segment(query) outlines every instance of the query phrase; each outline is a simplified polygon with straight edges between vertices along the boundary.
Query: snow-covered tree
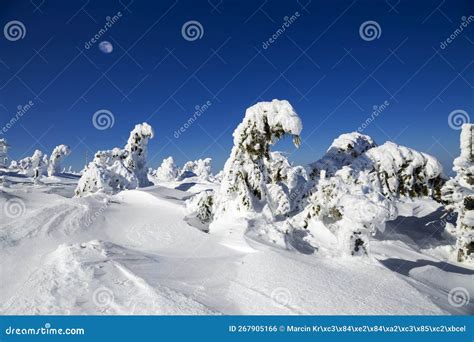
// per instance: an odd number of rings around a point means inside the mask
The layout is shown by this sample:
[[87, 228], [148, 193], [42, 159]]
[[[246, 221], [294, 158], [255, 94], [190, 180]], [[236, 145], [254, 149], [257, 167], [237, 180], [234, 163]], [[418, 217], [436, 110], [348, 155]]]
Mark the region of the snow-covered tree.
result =
[[32, 156], [24, 158], [18, 161], [17, 165], [20, 170], [20, 173], [24, 174], [30, 177], [46, 175], [49, 161], [47, 156], [43, 152], [39, 150], [35, 150]]
[[322, 170], [326, 171], [326, 176], [332, 176], [344, 166], [350, 165], [354, 160], [370, 149], [376, 146], [375, 142], [373, 141], [371, 137], [356, 132], [339, 135], [339, 137], [335, 139], [323, 157], [309, 166], [311, 171], [310, 176], [312, 178], [318, 177]]
[[146, 157], [148, 140], [153, 137], [153, 131], [150, 125], [144, 123], [136, 125], [130, 134], [127, 144], [124, 149], [116, 148], [112, 150], [102, 151], [98, 151], [95, 155], [93, 161], [89, 163], [83, 171], [75, 192], [77, 196], [101, 190], [108, 193], [114, 193], [126, 189], [132, 189], [148, 185], [150, 184], [147, 178]]
[[127, 143], [124, 149], [125, 153], [125, 158], [124, 162], [126, 167], [134, 173], [137, 178], [139, 187], [149, 186], [151, 183], [148, 179], [148, 171], [146, 166], [147, 158], [147, 147], [149, 139], [153, 138], [154, 134], [152, 127], [146, 123], [136, 125], [134, 129], [131, 132]]
[[309, 169], [312, 181], [308, 183], [307, 191], [302, 202], [303, 212], [303, 226], [308, 226], [313, 218], [320, 220], [334, 232], [345, 251], [349, 251], [353, 255], [367, 253], [369, 235], [376, 230], [383, 230], [387, 220], [396, 219], [395, 201], [404, 197], [429, 197], [440, 199], [440, 190], [444, 180], [441, 164], [434, 158], [429, 155], [389, 142], [377, 147], [370, 137], [356, 133], [342, 135], [334, 141], [323, 158], [310, 165]]
[[179, 171], [178, 167], [175, 164], [173, 157], [169, 157], [164, 159], [161, 164], [157, 169], [157, 170], [152, 173], [152, 175], [161, 181], [174, 181], [178, 177]]
[[186, 206], [187, 210], [195, 214], [198, 219], [203, 223], [208, 223], [212, 221], [213, 215], [212, 211], [214, 198], [214, 192], [211, 190], [207, 190], [200, 192], [192, 197], [186, 201]]
[[224, 167], [224, 173], [220, 189], [216, 199], [216, 216], [228, 210], [255, 211], [269, 203], [270, 192], [268, 186], [270, 182], [267, 166], [270, 161], [270, 146], [286, 135], [292, 135], [295, 146], [299, 146], [302, 123], [298, 115], [287, 101], [274, 100], [270, 102], [260, 102], [247, 109], [243, 120], [233, 133], [234, 143], [231, 154]]
[[369, 171], [370, 181], [375, 184], [379, 184], [382, 194], [391, 198], [396, 198], [400, 196], [407, 197], [431, 197], [440, 201], [441, 193], [441, 188], [444, 182], [443, 169], [439, 161], [435, 158], [427, 154], [390, 142], [384, 144], [370, 149], [355, 160], [351, 165], [352, 169], [356, 172], [363, 171]]
[[460, 145], [461, 153], [459, 157], [454, 160], [453, 166], [456, 176], [448, 181], [447, 181], [442, 190], [442, 198], [447, 205], [447, 209], [454, 210], [457, 214], [457, 219], [455, 232], [457, 240], [456, 244], [457, 258], [458, 262], [474, 262], [474, 124], [464, 124], [461, 132]]
[[55, 147], [50, 157], [48, 168], [48, 176], [53, 176], [57, 175], [61, 173], [61, 160], [63, 159], [70, 154], [71, 150], [70, 149], [67, 145], [62, 144]]
[[191, 177], [196, 177], [204, 181], [212, 181], [213, 177], [211, 171], [211, 166], [212, 158], [206, 158], [204, 159], [199, 159], [194, 161], [190, 161], [186, 162], [180, 172], [178, 179], [182, 180], [183, 179]]
[[293, 167], [282, 152], [271, 152], [269, 159], [265, 161], [268, 177], [267, 183], [268, 195], [268, 200], [272, 210], [275, 215], [288, 215], [297, 208], [302, 196], [304, 193], [307, 180], [306, 170], [300, 166]]
[[331, 177], [326, 177], [326, 171], [322, 169], [317, 183], [308, 200], [309, 204], [301, 214], [303, 227], [308, 227], [312, 219], [320, 220], [331, 230], [338, 239], [341, 251], [354, 255], [364, 255], [368, 253], [369, 236], [378, 230], [384, 231], [386, 221], [396, 219], [396, 207], [378, 191], [373, 188], [370, 183], [354, 182], [349, 175], [351, 171], [350, 166], [345, 166]]

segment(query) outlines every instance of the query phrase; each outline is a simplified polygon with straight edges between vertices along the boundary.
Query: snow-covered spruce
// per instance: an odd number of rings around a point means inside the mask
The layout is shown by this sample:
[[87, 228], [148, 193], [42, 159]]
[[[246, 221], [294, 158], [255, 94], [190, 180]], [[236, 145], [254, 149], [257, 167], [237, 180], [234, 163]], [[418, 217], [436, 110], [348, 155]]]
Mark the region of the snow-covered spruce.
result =
[[269, 160], [265, 160], [268, 178], [267, 182], [267, 186], [269, 197], [268, 199], [275, 215], [288, 215], [299, 207], [301, 199], [305, 191], [307, 180], [306, 170], [301, 166], [292, 166], [284, 154], [278, 151], [276, 152], [271, 152]]
[[382, 145], [370, 149], [359, 157], [355, 159], [351, 166], [353, 177], [362, 171], [368, 171], [368, 181], [375, 185], [378, 185], [383, 195], [393, 199], [400, 197], [431, 197], [437, 200], [441, 199], [441, 188], [445, 180], [442, 166], [437, 159], [427, 154], [390, 142], [387, 142]]
[[200, 192], [192, 197], [186, 201], [186, 209], [190, 212], [194, 214], [203, 224], [211, 222], [213, 217], [212, 209], [213, 205], [214, 198], [214, 192], [211, 190], [205, 190]]
[[43, 152], [39, 150], [35, 150], [32, 156], [24, 158], [17, 162], [17, 166], [21, 173], [29, 177], [37, 177], [47, 175], [48, 163], [48, 156], [43, 153]]
[[151, 183], [148, 179], [148, 171], [146, 166], [147, 158], [147, 147], [149, 139], [153, 138], [154, 134], [152, 127], [146, 123], [136, 125], [134, 129], [131, 132], [124, 150], [126, 153], [124, 162], [127, 168], [133, 172], [137, 178], [138, 186], [141, 187], [151, 185]]
[[70, 154], [71, 150], [70, 149], [67, 145], [62, 144], [55, 147], [50, 157], [48, 168], [48, 176], [55, 176], [60, 174], [61, 172], [61, 163], [62, 159], [63, 159]]
[[474, 124], [464, 124], [462, 128], [460, 142], [461, 153], [459, 157], [454, 160], [453, 166], [456, 176], [448, 181], [442, 188], [442, 198], [447, 205], [447, 208], [456, 212], [458, 216], [457, 219], [455, 232], [457, 241], [456, 243], [457, 259], [460, 262], [474, 262]]
[[157, 170], [152, 173], [153, 176], [160, 181], [175, 181], [179, 174], [179, 169], [175, 164], [173, 157], [169, 157], [164, 159], [161, 164], [157, 169]]
[[89, 163], [83, 171], [77, 187], [75, 191], [77, 197], [85, 194], [102, 190], [107, 193], [114, 193], [126, 189], [132, 189], [149, 185], [150, 183], [147, 177], [148, 172], [146, 166], [147, 148], [148, 140], [153, 137], [153, 131], [151, 126], [146, 123], [135, 125], [131, 133], [127, 143], [124, 149], [116, 148], [112, 150], [102, 151], [98, 151], [95, 155], [93, 161]]
[[[271, 160], [270, 146], [285, 135], [292, 135], [294, 143], [298, 148], [300, 141], [300, 135], [302, 128], [302, 122], [293, 108], [287, 101], [274, 100], [270, 102], [260, 102], [247, 109], [243, 120], [233, 133], [234, 143], [229, 159], [225, 163], [223, 176], [220, 189], [216, 197], [215, 210], [215, 216], [218, 216], [229, 210], [248, 211], [259, 211], [266, 205], [270, 205], [272, 211], [276, 210], [275, 215], [279, 212], [279, 208], [288, 208], [287, 194], [274, 190], [270, 192], [268, 185], [272, 182], [268, 174], [272, 174], [267, 168]], [[271, 199], [271, 195], [278, 197]]]

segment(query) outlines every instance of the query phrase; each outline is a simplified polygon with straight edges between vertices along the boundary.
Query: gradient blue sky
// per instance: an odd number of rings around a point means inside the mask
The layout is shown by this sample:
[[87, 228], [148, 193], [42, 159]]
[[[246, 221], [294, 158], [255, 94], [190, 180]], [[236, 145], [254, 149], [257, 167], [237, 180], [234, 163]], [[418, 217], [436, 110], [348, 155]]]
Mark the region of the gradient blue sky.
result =
[[[116, 0], [104, 1], [2, 0], [0, 4], [1, 29], [11, 20], [20, 20], [27, 27], [24, 39], [10, 41], [0, 35], [0, 126], [5, 125], [15, 113], [16, 107], [32, 100], [36, 105], [4, 134], [11, 146], [10, 158], [17, 159], [30, 155], [36, 147], [49, 154], [56, 144], [69, 144], [74, 149], [66, 163], [78, 169], [83, 166], [86, 150], [92, 156], [95, 151], [124, 145], [130, 131], [136, 123], [146, 121], [153, 126], [156, 136], [150, 143], [150, 167], [157, 167], [162, 159], [172, 154], [180, 165], [190, 159], [213, 157], [215, 170], [220, 169], [230, 153], [233, 130], [242, 119], [245, 109], [258, 100], [288, 99], [303, 119], [302, 147], [296, 152], [288, 138], [274, 148], [290, 152], [290, 159], [299, 164], [309, 163], [319, 158], [337, 135], [356, 130], [371, 114], [373, 106], [389, 101], [389, 107], [363, 131], [380, 143], [390, 140], [436, 156], [449, 172], [453, 158], [459, 154], [459, 131], [448, 126], [448, 114], [460, 108], [473, 116], [474, 54], [474, 22], [443, 50], [439, 45], [460, 26], [463, 16], [474, 15], [474, 1], [343, 0], [255, 1], [220, 0], [203, 1], [167, 0], [162, 1]], [[83, 45], [119, 10], [124, 16], [100, 39], [112, 42], [115, 50], [108, 55], [100, 51], [97, 44], [87, 50]], [[101, 109], [111, 110], [115, 118], [114, 126], [106, 130], [97, 130], [92, 123], [92, 114]], [[200, 21], [204, 29], [202, 38], [191, 42], [182, 38], [181, 25], [190, 20]], [[381, 37], [372, 41], [364, 41], [359, 34], [359, 25], [368, 20], [376, 21], [381, 26]], [[211, 100], [212, 106], [177, 139], [173, 133], [193, 115], [194, 107]], [[300, 17], [266, 50], [262, 45], [283, 25], [284, 17], [299, 11]]]

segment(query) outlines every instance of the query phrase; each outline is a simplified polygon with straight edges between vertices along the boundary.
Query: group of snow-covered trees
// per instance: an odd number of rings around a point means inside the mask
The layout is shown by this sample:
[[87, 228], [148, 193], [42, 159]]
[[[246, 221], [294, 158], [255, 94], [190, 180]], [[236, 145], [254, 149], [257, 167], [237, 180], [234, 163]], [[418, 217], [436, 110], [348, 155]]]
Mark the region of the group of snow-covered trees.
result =
[[[272, 230], [270, 241], [286, 241], [285, 236], [299, 230], [310, 236], [315, 223], [322, 224], [336, 236], [341, 252], [353, 255], [368, 254], [370, 235], [383, 230], [387, 221], [397, 218], [397, 202], [403, 198], [429, 197], [441, 203], [458, 214], [456, 248], [459, 261], [473, 261], [474, 221], [474, 153], [473, 149], [474, 125], [464, 125], [461, 136], [461, 156], [454, 161], [455, 177], [447, 181], [440, 164], [434, 157], [391, 142], [378, 145], [369, 136], [358, 133], [343, 134], [335, 139], [323, 157], [305, 167], [291, 165], [284, 153], [271, 151], [272, 144], [287, 136], [291, 137], [296, 147], [300, 146], [300, 136], [303, 125], [297, 113], [287, 101], [274, 100], [255, 104], [246, 110], [244, 118], [233, 133], [233, 148], [223, 170], [216, 177], [211, 174], [211, 158], [186, 162], [182, 168], [177, 167], [172, 157], [165, 158], [156, 170], [147, 168], [147, 146], [154, 133], [152, 127], [146, 123], [135, 125], [125, 147], [98, 152], [84, 170], [76, 188], [76, 197], [101, 190], [110, 193], [151, 185], [150, 180], [167, 182], [180, 181], [192, 177], [202, 181], [219, 183], [218, 189], [201, 191], [187, 202], [202, 223], [210, 224], [233, 217], [262, 218], [268, 223], [267, 232]], [[40, 151], [35, 151], [34, 155], [18, 162], [16, 167], [29, 175], [46, 174], [53, 175], [59, 172], [61, 159], [70, 152], [67, 146], [61, 145], [55, 148], [49, 159]]]
[[152, 177], [159, 181], [178, 181], [186, 179], [184, 178], [196, 177], [202, 181], [213, 181], [214, 177], [211, 172], [211, 164], [212, 160], [211, 158], [199, 159], [194, 161], [190, 161], [186, 162], [182, 168], [177, 167], [172, 156], [164, 159], [161, 164], [156, 170], [152, 170], [151, 173]]
[[35, 150], [32, 156], [24, 158], [18, 161], [12, 161], [10, 165], [10, 169], [18, 169], [19, 172], [27, 176], [37, 178], [41, 176], [56, 176], [62, 173], [61, 168], [61, 163], [64, 158], [70, 154], [70, 148], [66, 145], [62, 144], [55, 147], [52, 152], [50, 158], [40, 150]]

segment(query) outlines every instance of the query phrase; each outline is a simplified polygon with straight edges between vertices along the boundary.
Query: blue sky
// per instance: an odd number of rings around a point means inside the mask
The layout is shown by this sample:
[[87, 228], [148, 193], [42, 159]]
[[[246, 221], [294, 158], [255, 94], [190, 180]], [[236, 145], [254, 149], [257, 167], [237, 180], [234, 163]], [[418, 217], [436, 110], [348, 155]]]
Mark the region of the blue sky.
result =
[[[3, 134], [11, 146], [11, 159], [29, 156], [37, 147], [49, 154], [56, 144], [65, 143], [74, 149], [66, 163], [78, 169], [84, 165], [86, 150], [90, 159], [95, 151], [124, 145], [130, 131], [135, 124], [146, 121], [153, 126], [156, 136], [150, 143], [150, 166], [154, 167], [171, 154], [180, 165], [190, 159], [213, 157], [216, 170], [221, 168], [230, 153], [233, 131], [243, 117], [246, 108], [260, 100], [287, 99], [303, 119], [302, 147], [296, 152], [289, 139], [278, 143], [275, 148], [289, 152], [291, 160], [299, 164], [309, 163], [319, 158], [338, 134], [357, 130], [371, 115], [374, 105], [389, 104], [363, 131], [380, 144], [388, 139], [436, 156], [449, 172], [453, 158], [459, 154], [459, 131], [450, 127], [447, 116], [457, 109], [473, 116], [474, 54], [474, 22], [470, 23], [444, 48], [439, 47], [474, 11], [474, 2], [467, 0], [441, 1], [375, 1], [309, 1], [166, 0], [162, 1], [116, 0], [104, 1], [2, 0], [0, 10], [1, 28], [15, 20], [23, 24], [25, 30], [23, 39], [9, 40], [4, 34], [0, 36], [0, 128], [12, 119], [18, 106], [33, 101], [35, 105]], [[113, 44], [112, 53], [103, 53], [95, 42], [88, 50], [84, 45], [119, 11], [122, 16], [98, 39]], [[114, 126], [104, 130], [96, 130], [91, 119], [98, 110], [109, 110], [114, 118]], [[182, 26], [189, 21], [198, 21], [203, 30], [201, 38], [191, 41], [183, 38]], [[176, 139], [175, 133], [193, 114], [195, 107], [209, 101], [212, 105]], [[359, 29], [367, 20], [378, 23], [378, 39], [362, 38]], [[287, 17], [292, 23], [278, 34]], [[274, 34], [276, 38], [271, 44], [264, 45]]]

